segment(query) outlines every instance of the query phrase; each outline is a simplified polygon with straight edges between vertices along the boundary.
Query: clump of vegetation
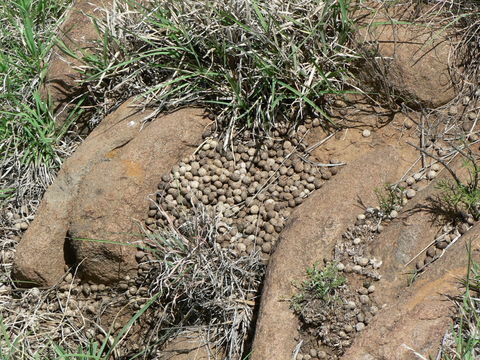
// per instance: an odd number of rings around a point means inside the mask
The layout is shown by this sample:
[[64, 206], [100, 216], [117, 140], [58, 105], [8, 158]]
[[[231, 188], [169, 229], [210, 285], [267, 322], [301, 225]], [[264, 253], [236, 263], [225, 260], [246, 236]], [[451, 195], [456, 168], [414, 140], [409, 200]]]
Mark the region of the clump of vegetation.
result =
[[302, 0], [287, 1], [235, 0], [202, 2], [191, 0], [176, 1], [158, 0], [147, 6], [128, 1], [119, 1], [106, 21], [96, 20], [102, 39], [96, 49], [85, 51], [81, 57], [64, 45], [63, 50], [83, 63], [79, 69], [83, 74], [83, 83], [95, 99], [94, 103], [108, 103], [105, 98], [106, 94], [115, 103], [136, 94], [141, 94], [160, 111], [187, 105], [204, 105], [217, 114], [217, 123], [222, 129], [249, 128], [260, 134], [281, 122], [301, 121], [307, 116], [316, 116], [329, 120], [323, 105], [327, 95], [344, 91], [348, 76], [349, 63], [356, 56], [346, 45], [353, 25], [349, 15], [351, 0], [306, 1]]
[[446, 206], [454, 212], [458, 214], [467, 214], [472, 216], [475, 220], [479, 220], [480, 216], [480, 190], [479, 186], [480, 174], [480, 167], [470, 153], [465, 159], [464, 166], [468, 171], [469, 177], [468, 181], [462, 182], [456, 175], [453, 180], [440, 180], [436, 187], [442, 191], [442, 199]]
[[374, 190], [381, 211], [384, 216], [388, 216], [393, 210], [398, 210], [402, 205], [404, 197], [403, 192], [403, 188], [399, 186], [390, 184], [386, 184], [381, 188], [376, 187]]
[[[17, 0], [0, 4], [0, 46], [2, 50], [0, 57], [0, 83], [2, 84], [0, 96], [0, 163], [1, 172], [0, 189], [14, 189], [17, 201], [25, 201], [25, 197], [39, 197], [50, 183], [64, 158], [71, 151], [71, 146], [65, 138], [68, 127], [56, 128], [51, 106], [47, 100], [40, 97], [39, 90], [45, 75], [51, 50], [55, 43], [56, 32], [70, 1], [50, 0]], [[74, 113], [69, 119], [74, 120]]]
[[175, 228], [159, 230], [151, 236], [149, 245], [154, 259], [149, 262], [151, 268], [144, 282], [150, 287], [150, 294], [160, 294], [156, 304], [162, 311], [155, 311], [159, 315], [154, 330], [157, 347], [183, 329], [196, 329], [202, 333], [216, 351], [225, 351], [225, 358], [234, 359], [240, 358], [245, 350], [245, 343], [252, 329], [253, 309], [264, 271], [264, 266], [257, 251], [243, 257], [223, 248], [215, 242], [216, 233], [215, 218], [202, 207], [198, 207], [177, 230]]
[[337, 294], [337, 291], [346, 284], [346, 278], [342, 275], [338, 271], [335, 263], [330, 263], [322, 269], [317, 263], [311, 267], [306, 269], [307, 279], [298, 284], [294, 285], [298, 288], [298, 293], [293, 296], [290, 300], [292, 309], [297, 313], [301, 313], [306, 305], [308, 303], [314, 300], [319, 300], [323, 302], [327, 305], [340, 300]]

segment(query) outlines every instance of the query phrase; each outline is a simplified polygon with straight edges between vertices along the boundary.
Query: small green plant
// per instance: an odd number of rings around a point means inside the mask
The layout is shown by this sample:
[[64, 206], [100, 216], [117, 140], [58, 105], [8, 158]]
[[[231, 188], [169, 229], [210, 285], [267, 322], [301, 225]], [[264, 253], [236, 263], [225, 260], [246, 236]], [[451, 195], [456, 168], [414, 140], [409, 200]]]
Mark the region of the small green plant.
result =
[[385, 216], [391, 213], [391, 211], [395, 210], [402, 206], [403, 198], [403, 188], [399, 186], [386, 183], [382, 188], [375, 187], [374, 192], [378, 201], [380, 209]]
[[463, 182], [456, 176], [453, 181], [451, 180], [439, 180], [437, 187], [442, 193], [442, 199], [446, 205], [456, 213], [466, 213], [471, 215], [477, 221], [480, 217], [480, 190], [479, 186], [480, 174], [480, 167], [474, 159], [470, 156], [465, 159], [464, 166], [468, 171], [469, 177], [467, 183]]
[[300, 291], [290, 299], [292, 309], [298, 313], [302, 312], [307, 302], [314, 300], [320, 300], [328, 304], [338, 300], [337, 291], [340, 288], [346, 283], [346, 278], [339, 274], [335, 263], [330, 263], [322, 269], [317, 262], [311, 267], [306, 269], [307, 279], [298, 284], [294, 284]]
[[39, 196], [50, 183], [64, 158], [69, 152], [71, 147], [67, 134], [68, 127], [76, 118], [76, 114], [72, 114], [64, 127], [60, 129], [56, 127], [51, 104], [47, 100], [40, 97], [39, 90], [45, 77], [50, 55], [55, 42], [56, 32], [70, 1], [58, 0], [14, 0], [0, 3], [0, 46], [2, 50], [0, 57], [0, 81], [2, 85], [0, 93], [0, 164], [3, 175], [0, 184], [2, 191], [11, 188], [17, 189], [10, 200], [29, 201], [23, 198], [27, 195], [35, 197]]

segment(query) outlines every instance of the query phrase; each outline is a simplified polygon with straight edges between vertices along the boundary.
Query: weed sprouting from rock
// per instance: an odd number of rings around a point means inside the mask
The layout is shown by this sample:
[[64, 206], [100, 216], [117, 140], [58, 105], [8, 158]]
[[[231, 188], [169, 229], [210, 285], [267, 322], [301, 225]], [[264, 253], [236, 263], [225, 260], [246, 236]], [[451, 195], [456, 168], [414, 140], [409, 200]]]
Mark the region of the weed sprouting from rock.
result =
[[403, 188], [390, 184], [386, 184], [381, 188], [375, 188], [374, 192], [377, 198], [379, 205], [381, 211], [384, 216], [388, 216], [393, 210], [398, 210], [402, 206], [403, 198]]
[[331, 263], [323, 268], [320, 268], [319, 264], [314, 264], [313, 266], [306, 269], [307, 279], [296, 285], [299, 291], [299, 292], [292, 297], [291, 301], [291, 305], [294, 311], [298, 313], [302, 312], [307, 302], [314, 300], [319, 300], [327, 304], [334, 302], [340, 301], [337, 292], [339, 288], [346, 284], [346, 278], [340, 274], [336, 267], [336, 264]]

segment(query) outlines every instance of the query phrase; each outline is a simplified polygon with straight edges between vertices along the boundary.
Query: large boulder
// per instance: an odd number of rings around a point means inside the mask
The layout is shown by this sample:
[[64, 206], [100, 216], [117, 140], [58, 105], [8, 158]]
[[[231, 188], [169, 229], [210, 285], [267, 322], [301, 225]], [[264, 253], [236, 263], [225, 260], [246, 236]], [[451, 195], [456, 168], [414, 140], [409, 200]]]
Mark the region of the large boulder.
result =
[[280, 360], [290, 360], [296, 343], [295, 338], [297, 331], [298, 321], [286, 300], [291, 298], [297, 290], [291, 283], [303, 278], [306, 268], [317, 262], [331, 258], [333, 248], [345, 230], [346, 225], [353, 221], [361, 209], [358, 205], [359, 198], [363, 203], [371, 204], [376, 202], [373, 189], [401, 176], [409, 164], [408, 159], [402, 158], [401, 146], [380, 145], [373, 148], [359, 144], [356, 148], [356, 157], [336, 176], [334, 181], [326, 183], [293, 212], [286, 227], [280, 237], [278, 245], [271, 258], [266, 274], [253, 346], [252, 360], [265, 360], [274, 358]]
[[137, 235], [141, 233], [138, 223], [146, 219], [148, 210], [148, 194], [154, 193], [160, 177], [184, 156], [191, 153], [200, 141], [203, 128], [209, 121], [203, 117], [203, 111], [199, 109], [183, 109], [168, 115], [160, 116], [150, 123], [144, 124], [143, 119], [151, 114], [152, 110], [142, 111], [130, 101], [104, 119], [101, 123], [79, 147], [71, 158], [66, 161], [53, 184], [47, 190], [34, 220], [24, 235], [16, 250], [13, 273], [14, 278], [21, 284], [42, 285], [51, 285], [56, 283], [64, 273], [65, 264], [81, 263], [79, 275], [89, 280], [107, 283], [123, 277], [136, 266], [134, 257], [135, 249], [130, 243], [139, 240]]

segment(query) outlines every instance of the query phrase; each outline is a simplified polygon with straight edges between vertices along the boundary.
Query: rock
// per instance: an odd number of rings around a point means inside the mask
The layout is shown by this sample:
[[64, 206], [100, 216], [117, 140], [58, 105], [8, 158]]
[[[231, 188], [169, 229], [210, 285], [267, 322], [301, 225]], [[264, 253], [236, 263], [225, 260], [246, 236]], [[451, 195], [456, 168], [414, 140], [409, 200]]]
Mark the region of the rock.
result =
[[[436, 183], [441, 179], [435, 179], [404, 208], [399, 219], [391, 223], [385, 230], [371, 245], [372, 257], [381, 257], [383, 261], [381, 280], [375, 284], [375, 299], [378, 304], [385, 304], [368, 326], [354, 341], [353, 345], [346, 353], [342, 359], [349, 360], [366, 358], [403, 360], [412, 359], [412, 353], [401, 344], [406, 344], [426, 358], [435, 357], [445, 331], [450, 328], [452, 304], [444, 295], [458, 294], [458, 278], [465, 273], [467, 257], [463, 242], [454, 244], [446, 255], [430, 264], [411, 286], [406, 285], [405, 273], [422, 267], [426, 264], [422, 257], [405, 266], [413, 257], [422, 251], [437, 235], [441, 228], [440, 224], [431, 222], [439, 191]], [[476, 225], [465, 234], [465, 243], [474, 238], [473, 250], [479, 246], [480, 225]], [[461, 160], [450, 164], [460, 177]], [[445, 179], [448, 175], [438, 176]]]
[[366, 129], [364, 131], [363, 129], [362, 136], [365, 137], [370, 137], [371, 133], [370, 130]]
[[393, 7], [384, 7], [379, 2], [377, 6], [371, 4], [376, 10], [359, 8], [359, 18], [363, 15], [359, 23], [359, 30], [356, 37], [360, 47], [369, 49], [375, 52], [375, 65], [366, 64], [363, 68], [365, 81], [372, 83], [373, 87], [383, 89], [382, 82], [387, 81], [390, 87], [394, 87], [389, 95], [395, 94], [412, 106], [418, 106], [418, 103], [431, 107], [438, 107], [447, 103], [454, 98], [456, 94], [449, 70], [449, 55], [455, 44], [455, 39], [446, 28], [441, 31], [433, 32], [426, 27], [420, 27], [416, 24], [415, 15], [416, 9], [420, 13], [428, 11], [427, 7], [423, 8], [405, 4], [399, 4]]
[[[135, 247], [118, 245], [139, 239], [137, 235], [141, 233], [135, 220], [145, 219], [149, 203], [146, 195], [155, 192], [158, 180], [165, 173], [200, 141], [202, 129], [208, 121], [202, 117], [202, 111], [197, 109], [185, 109], [158, 118], [147, 126], [142, 126], [142, 121], [151, 111], [142, 112], [129, 101], [104, 119], [64, 164], [55, 181], [46, 191], [36, 216], [17, 247], [12, 276], [24, 285], [53, 285], [62, 277], [65, 263], [72, 265], [83, 260], [79, 276], [99, 282], [111, 282], [135, 267]], [[79, 239], [107, 240], [107, 242], [89, 241]]]
[[[448, 298], [458, 296], [462, 290], [458, 279], [464, 277], [466, 273], [468, 258], [464, 244], [456, 243], [449, 251], [448, 255], [441, 258], [429, 265], [428, 269], [412, 286], [399, 288], [397, 296], [389, 299], [397, 299], [388, 303], [354, 341], [352, 347], [348, 349], [342, 360], [370, 359], [409, 360], [416, 357], [404, 344], [417, 352], [425, 358], [435, 358], [441, 345], [445, 331], [451, 328], [452, 315], [458, 311]], [[480, 245], [480, 225], [476, 224], [467, 235], [466, 243], [472, 242], [472, 249], [478, 249]], [[474, 250], [474, 260], [478, 262], [480, 258], [478, 252]]]
[[416, 195], [416, 191], [413, 189], [408, 189], [405, 193], [405, 194], [408, 199], [412, 199]]
[[[70, 111], [74, 108], [76, 104], [70, 102], [78, 95], [80, 74], [74, 67], [82, 64], [77, 60], [67, 55], [59, 47], [54, 47], [45, 78], [44, 83], [40, 88], [40, 92], [43, 99], [51, 98], [57, 127], [61, 127], [65, 123]], [[75, 0], [67, 12], [66, 19], [62, 24], [59, 31], [61, 40], [75, 53], [81, 56], [81, 49], [85, 49], [91, 46], [93, 41], [98, 40], [99, 35], [91, 17], [101, 18], [105, 14], [101, 9], [111, 7], [112, 0]]]
[[[271, 359], [273, 353], [278, 360], [289, 360], [296, 343], [294, 339], [297, 327], [297, 318], [289, 307], [289, 303], [280, 299], [289, 299], [296, 291], [291, 281], [302, 279], [306, 268], [318, 261], [320, 262], [331, 254], [336, 241], [343, 233], [345, 224], [349, 223], [357, 214], [356, 197], [361, 196], [364, 203], [372, 203], [376, 200], [372, 189], [385, 183], [384, 174], [400, 177], [407, 167], [408, 162], [405, 158], [401, 159], [395, 147], [389, 146], [379, 146], [370, 152], [358, 154], [358, 161], [353, 161], [340, 172], [334, 182], [328, 182], [319, 190], [315, 192], [300, 206], [293, 211], [285, 228], [281, 234], [275, 251], [270, 259], [265, 279], [252, 351], [252, 360]], [[365, 172], [365, 167], [369, 169], [368, 173]]]

